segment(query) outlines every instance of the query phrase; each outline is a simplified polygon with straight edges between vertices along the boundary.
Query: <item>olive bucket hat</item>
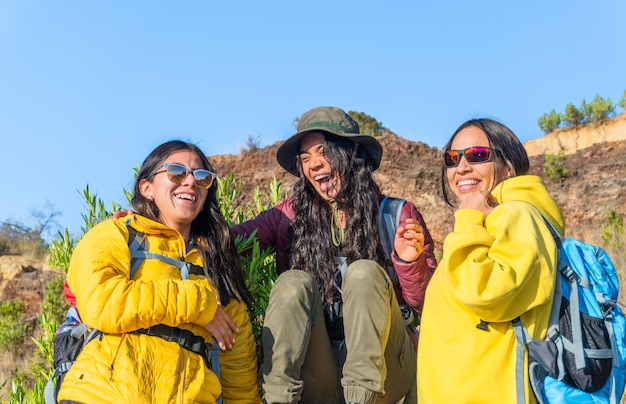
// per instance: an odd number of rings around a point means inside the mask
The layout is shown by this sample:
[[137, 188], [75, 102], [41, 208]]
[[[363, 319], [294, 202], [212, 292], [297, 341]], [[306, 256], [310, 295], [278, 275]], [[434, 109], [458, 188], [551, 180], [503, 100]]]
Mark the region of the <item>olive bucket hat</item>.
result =
[[374, 136], [361, 134], [358, 123], [349, 116], [346, 112], [339, 108], [323, 106], [324, 107], [317, 107], [306, 112], [300, 117], [296, 133], [286, 140], [277, 150], [277, 159], [280, 165], [287, 171], [295, 176], [299, 176], [296, 159], [300, 151], [299, 148], [301, 139], [306, 135], [312, 132], [323, 132], [351, 140], [355, 143], [355, 147], [361, 151], [365, 150], [365, 159], [371, 164], [372, 170], [376, 170], [379, 166], [382, 158], [382, 146]]

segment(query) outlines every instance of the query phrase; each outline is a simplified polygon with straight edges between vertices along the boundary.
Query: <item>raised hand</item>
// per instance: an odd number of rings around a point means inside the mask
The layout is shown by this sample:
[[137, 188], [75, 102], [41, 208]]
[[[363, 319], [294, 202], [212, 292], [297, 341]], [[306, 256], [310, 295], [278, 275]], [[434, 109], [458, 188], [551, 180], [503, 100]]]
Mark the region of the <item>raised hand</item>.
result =
[[405, 223], [398, 226], [395, 237], [394, 244], [394, 248], [397, 256], [402, 260], [408, 262], [412, 262], [418, 259], [423, 250], [424, 244], [424, 234], [421, 226], [417, 219], [412, 218], [408, 218]]

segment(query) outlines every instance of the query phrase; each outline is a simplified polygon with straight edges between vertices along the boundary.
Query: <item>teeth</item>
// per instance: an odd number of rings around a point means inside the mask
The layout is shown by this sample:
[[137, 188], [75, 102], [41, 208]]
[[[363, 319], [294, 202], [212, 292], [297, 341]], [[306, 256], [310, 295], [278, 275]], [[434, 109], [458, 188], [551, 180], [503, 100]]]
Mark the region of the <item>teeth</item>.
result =
[[321, 174], [323, 175], [319, 175], [313, 178], [316, 180], [317, 181], [324, 179], [328, 177], [328, 174]]
[[174, 196], [178, 197], [176, 198], [183, 199], [193, 201], [197, 200], [196, 199], [195, 196], [188, 194], [178, 194]]
[[464, 181], [460, 181], [456, 184], [459, 186], [474, 185], [478, 183], [478, 181], [476, 180], [462, 180]]

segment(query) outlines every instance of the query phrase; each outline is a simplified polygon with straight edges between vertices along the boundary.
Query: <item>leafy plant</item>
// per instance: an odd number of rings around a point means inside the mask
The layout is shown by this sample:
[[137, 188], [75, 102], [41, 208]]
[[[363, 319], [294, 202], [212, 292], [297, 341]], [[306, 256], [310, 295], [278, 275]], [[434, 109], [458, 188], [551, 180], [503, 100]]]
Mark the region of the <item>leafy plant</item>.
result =
[[626, 90], [624, 90], [624, 92], [618, 104], [622, 109], [626, 110]]
[[348, 114], [359, 124], [360, 132], [366, 134], [377, 136], [381, 135], [386, 128], [383, 127], [382, 123], [378, 121], [373, 117], [364, 113], [364, 112], [349, 111]]
[[[565, 109], [565, 112], [562, 118], [563, 123], [567, 126], [574, 126], [579, 124], [584, 123], [585, 115], [584, 109], [581, 109], [577, 108], [574, 104], [568, 103]], [[585, 102], [583, 99], [583, 108], [584, 108]]]
[[602, 227], [602, 233], [601, 237], [603, 242], [603, 246], [611, 258], [616, 268], [618, 268], [618, 273], [620, 277], [620, 289], [624, 286], [623, 282], [625, 274], [622, 272], [626, 266], [626, 226], [623, 219], [617, 211], [613, 210], [609, 210], [605, 212], [605, 221]]
[[605, 99], [598, 95], [597, 94], [592, 102], [586, 105], [585, 112], [587, 121], [599, 121], [604, 120], [611, 116], [614, 113], [616, 106], [612, 104], [610, 99]]
[[564, 152], [560, 152], [557, 154], [551, 154], [547, 153], [544, 155], [545, 159], [545, 162], [543, 166], [543, 172], [548, 178], [554, 182], [564, 179], [567, 175], [568, 170], [564, 167], [565, 157]]
[[550, 113], [544, 114], [538, 121], [539, 128], [546, 134], [551, 132], [558, 128], [561, 123], [561, 118], [562, 120], [561, 114], [558, 113], [553, 109]]
[[30, 329], [30, 324], [23, 319], [23, 313], [25, 308], [25, 304], [18, 300], [5, 301], [0, 303], [0, 352], [8, 351], [14, 353], [21, 347]]

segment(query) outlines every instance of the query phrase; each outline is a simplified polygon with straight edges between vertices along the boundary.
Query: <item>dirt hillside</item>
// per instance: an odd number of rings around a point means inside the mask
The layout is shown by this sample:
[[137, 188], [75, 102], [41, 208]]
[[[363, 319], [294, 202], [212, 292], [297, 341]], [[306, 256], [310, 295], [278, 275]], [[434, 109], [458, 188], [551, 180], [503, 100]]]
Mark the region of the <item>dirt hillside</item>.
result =
[[[606, 133], [626, 133], [626, 114], [600, 126], [560, 130], [558, 134], [532, 140], [527, 147], [531, 156], [531, 173], [543, 177], [551, 193], [562, 208], [566, 219], [566, 234], [597, 245], [601, 245], [602, 226], [605, 222], [605, 214], [609, 209], [617, 212], [626, 219], [626, 158], [626, 140], [597, 142], [606, 137]], [[384, 193], [413, 201], [422, 213], [436, 245], [436, 254], [440, 254], [444, 237], [452, 228], [452, 211], [444, 203], [441, 196], [440, 161], [441, 151], [424, 143], [410, 141], [392, 134], [386, 134], [380, 138], [384, 152], [381, 167], [375, 172], [374, 177]], [[46, 283], [60, 275], [42, 262], [14, 256], [0, 256], [0, 301], [18, 299], [25, 303], [27, 320], [35, 327], [36, 315], [40, 312]], [[261, 149], [236, 155], [209, 156], [217, 172], [224, 176], [234, 172], [236, 177], [242, 181], [243, 192], [239, 204], [251, 203], [253, 189], [258, 186], [263, 191], [267, 191], [267, 184], [275, 178], [282, 182], [284, 191], [290, 192], [295, 178], [282, 170], [276, 161], [275, 154], [280, 142]], [[566, 178], [552, 183], [542, 172], [545, 151], [552, 153], [565, 152], [564, 167], [568, 170]], [[28, 365], [26, 355], [21, 361], [0, 357], [0, 382], [18, 367], [23, 369]], [[34, 345], [29, 341], [27, 351], [35, 349]], [[626, 301], [623, 291], [620, 301]], [[624, 266], [623, 260], [614, 264]]]

